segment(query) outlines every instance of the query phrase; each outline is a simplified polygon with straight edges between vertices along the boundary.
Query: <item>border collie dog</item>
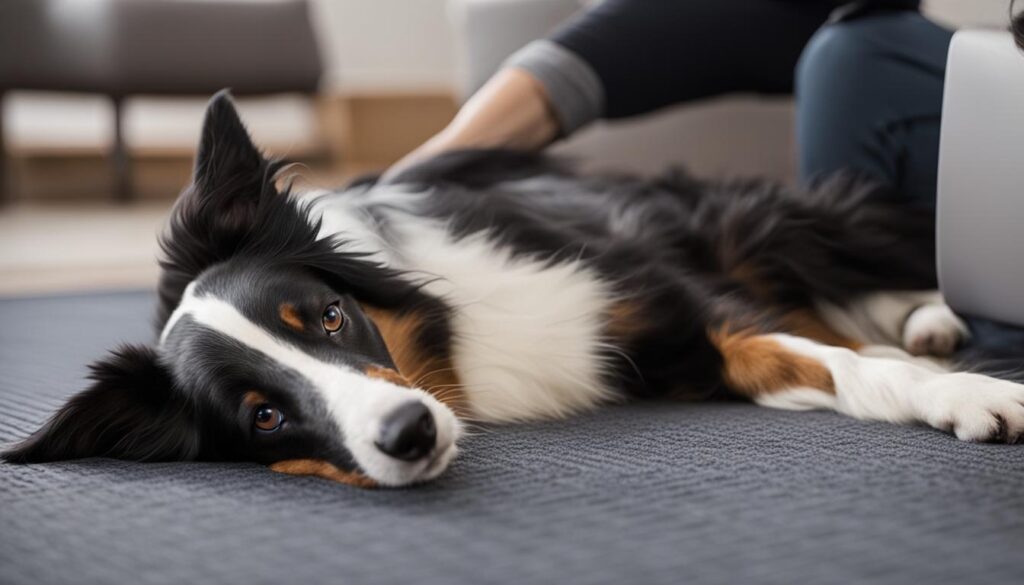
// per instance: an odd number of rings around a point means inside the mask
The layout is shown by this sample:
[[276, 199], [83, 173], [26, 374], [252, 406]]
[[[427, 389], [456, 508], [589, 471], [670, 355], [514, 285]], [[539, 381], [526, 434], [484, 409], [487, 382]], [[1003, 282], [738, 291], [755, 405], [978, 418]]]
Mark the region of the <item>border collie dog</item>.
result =
[[784, 409], [831, 409], [862, 419], [930, 425], [968, 441], [1016, 441], [1024, 432], [1024, 385], [951, 368], [942, 361], [968, 332], [935, 292], [933, 222], [928, 213], [877, 203], [871, 190], [838, 179], [803, 193], [760, 182], [704, 183], [679, 175], [657, 180], [577, 176], [539, 155], [495, 151], [460, 152], [437, 157], [386, 181], [364, 180], [341, 190], [296, 194], [276, 186], [281, 163], [265, 159], [249, 138], [228, 94], [221, 92], [208, 106], [192, 183], [178, 200], [162, 243], [158, 340], [151, 346], [125, 345], [92, 366], [92, 384], [66, 404], [44, 427], [3, 455], [9, 462], [24, 463], [102, 456], [134, 460], [227, 460], [260, 462], [279, 472], [320, 476], [358, 486], [398, 486], [429, 480], [441, 474], [454, 458], [463, 420], [502, 422], [557, 419], [628, 398], [701, 398], [731, 396]]

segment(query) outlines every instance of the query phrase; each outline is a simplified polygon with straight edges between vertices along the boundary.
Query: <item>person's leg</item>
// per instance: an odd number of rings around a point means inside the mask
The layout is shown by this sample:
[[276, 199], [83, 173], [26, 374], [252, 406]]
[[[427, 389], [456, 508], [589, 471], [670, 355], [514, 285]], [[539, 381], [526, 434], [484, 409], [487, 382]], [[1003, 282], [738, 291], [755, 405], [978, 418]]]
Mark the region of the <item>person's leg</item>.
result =
[[398, 180], [402, 170], [441, 152], [461, 148], [498, 147], [538, 149], [600, 118], [619, 118], [643, 114], [667, 105], [737, 92], [788, 94], [793, 90], [794, 65], [808, 39], [844, 0], [817, 0], [809, 3], [790, 0], [604, 0], [581, 12], [546, 39], [534, 41], [510, 57], [499, 72], [470, 99], [447, 128], [398, 162], [385, 175], [386, 180]]
[[825, 26], [812, 37], [801, 56], [796, 73], [798, 158], [801, 181], [808, 183], [840, 171], [862, 175], [891, 188], [892, 195], [903, 201], [930, 207], [935, 206], [939, 131], [946, 54], [952, 33], [913, 11], [877, 13]]

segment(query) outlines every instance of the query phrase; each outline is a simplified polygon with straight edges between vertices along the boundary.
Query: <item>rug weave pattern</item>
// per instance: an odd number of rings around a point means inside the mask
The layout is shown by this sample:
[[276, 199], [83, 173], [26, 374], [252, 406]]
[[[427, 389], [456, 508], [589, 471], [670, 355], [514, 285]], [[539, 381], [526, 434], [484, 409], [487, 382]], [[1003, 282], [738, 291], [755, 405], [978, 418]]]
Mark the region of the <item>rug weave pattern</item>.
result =
[[[99, 459], [70, 463], [0, 467], [0, 583], [73, 583], [349, 583], [484, 584], [491, 583], [672, 584], [799, 583], [1024, 583], [1024, 447], [969, 445], [930, 430], [854, 421], [831, 413], [789, 413], [740, 404], [646, 403], [613, 408], [565, 422], [490, 429], [465, 440], [462, 456], [439, 482], [415, 489], [363, 491], [317, 479], [289, 477], [249, 464], [131, 464]], [[68, 395], [83, 387], [84, 364], [118, 342], [149, 340], [152, 297], [143, 293], [121, 294], [0, 301], [0, 441], [13, 441], [37, 427]]]

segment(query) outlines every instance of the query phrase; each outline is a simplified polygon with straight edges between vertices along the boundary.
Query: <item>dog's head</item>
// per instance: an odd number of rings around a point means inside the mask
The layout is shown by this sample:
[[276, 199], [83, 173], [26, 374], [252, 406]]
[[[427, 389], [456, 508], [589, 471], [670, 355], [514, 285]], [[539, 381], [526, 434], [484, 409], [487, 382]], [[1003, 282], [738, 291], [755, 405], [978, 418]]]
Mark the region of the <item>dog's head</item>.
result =
[[[44, 427], [3, 456], [11, 462], [37, 462], [98, 456], [138, 460], [244, 460], [264, 463], [282, 472], [318, 475], [356, 485], [402, 485], [431, 479], [441, 473], [454, 456], [460, 426], [451, 410], [397, 371], [388, 343], [438, 348], [447, 343], [447, 323], [442, 306], [402, 279], [400, 274], [358, 255], [339, 252], [335, 239], [318, 239], [318, 225], [303, 206], [275, 187], [274, 176], [279, 164], [265, 159], [252, 143], [227, 94], [220, 93], [209, 103], [192, 181], [177, 202], [163, 243], [159, 340], [153, 347], [125, 346], [92, 366], [92, 386], [71, 399]], [[386, 341], [382, 322], [395, 334]]]

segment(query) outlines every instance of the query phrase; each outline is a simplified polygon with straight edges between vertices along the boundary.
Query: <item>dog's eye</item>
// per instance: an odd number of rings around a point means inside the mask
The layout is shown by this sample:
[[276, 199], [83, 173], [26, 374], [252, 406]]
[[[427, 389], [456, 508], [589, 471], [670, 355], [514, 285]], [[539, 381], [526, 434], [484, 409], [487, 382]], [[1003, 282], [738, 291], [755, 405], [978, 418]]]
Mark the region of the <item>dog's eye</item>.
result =
[[340, 309], [337, 304], [332, 304], [325, 309], [322, 318], [323, 329], [328, 333], [334, 333], [341, 329], [344, 322], [344, 318]]
[[284, 415], [276, 408], [268, 404], [262, 404], [255, 409], [253, 417], [254, 425], [256, 429], [262, 432], [273, 432], [278, 430], [284, 422]]

